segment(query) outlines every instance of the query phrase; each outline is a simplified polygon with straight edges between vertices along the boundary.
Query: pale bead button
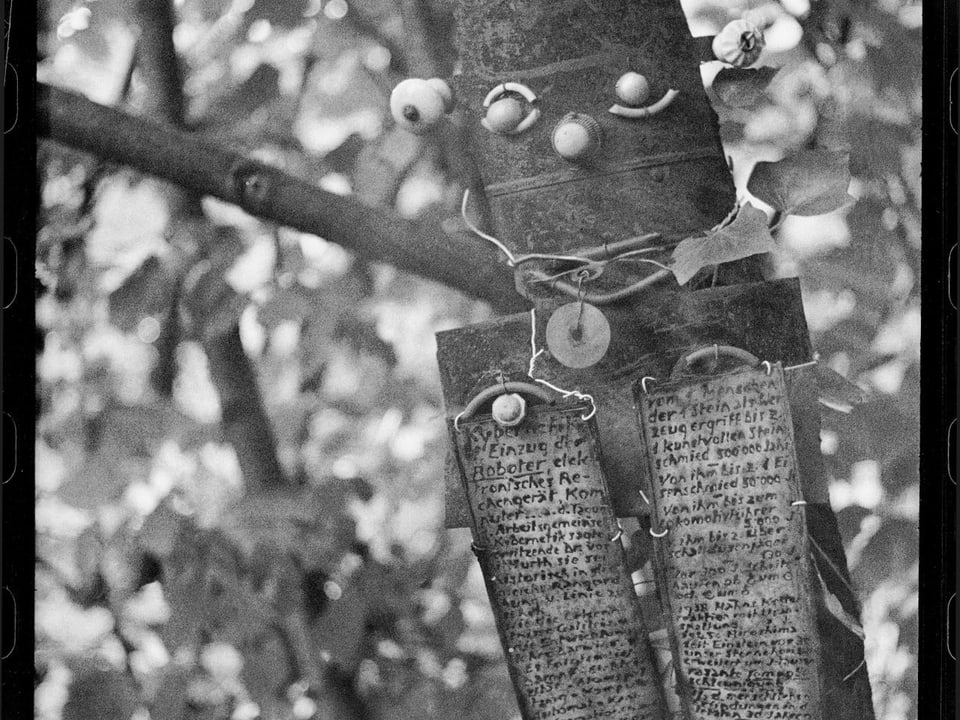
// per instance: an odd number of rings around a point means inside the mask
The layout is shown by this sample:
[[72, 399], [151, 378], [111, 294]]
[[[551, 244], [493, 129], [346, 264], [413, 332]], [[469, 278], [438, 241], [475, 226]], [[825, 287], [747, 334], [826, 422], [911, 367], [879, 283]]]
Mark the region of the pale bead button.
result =
[[523, 397], [516, 393], [507, 393], [497, 397], [493, 402], [491, 412], [494, 419], [499, 425], [506, 427], [510, 427], [518, 425], [524, 419], [526, 410], [526, 402]]
[[510, 97], [499, 99], [488, 108], [486, 115], [487, 122], [491, 130], [498, 133], [509, 133], [517, 128], [524, 116], [524, 109], [519, 101]]
[[563, 117], [554, 129], [552, 136], [552, 144], [555, 151], [563, 158], [573, 162], [583, 161], [595, 154], [600, 147], [602, 139], [602, 128], [596, 120], [588, 115], [577, 113], [571, 113]]
[[634, 106], [638, 106], [648, 99], [650, 95], [650, 84], [646, 77], [639, 73], [631, 71], [622, 75], [616, 83], [615, 90], [617, 98], [627, 105]]

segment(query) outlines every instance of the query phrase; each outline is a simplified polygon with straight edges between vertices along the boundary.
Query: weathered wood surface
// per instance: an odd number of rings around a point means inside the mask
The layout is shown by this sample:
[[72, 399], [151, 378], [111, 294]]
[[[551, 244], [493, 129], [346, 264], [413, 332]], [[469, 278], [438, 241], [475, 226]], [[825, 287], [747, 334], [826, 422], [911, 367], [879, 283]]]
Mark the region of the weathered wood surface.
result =
[[524, 719], [537, 720], [660, 720], [664, 717], [662, 690], [638, 602], [625, 562], [616, 519], [612, 511], [600, 463], [601, 457], [592, 422], [582, 420], [590, 405], [558, 407], [533, 406], [524, 421], [515, 428], [502, 428], [488, 415], [450, 425], [463, 487], [470, 506], [475, 544]]
[[678, 690], [692, 720], [726, 720], [733, 717], [780, 718], [787, 720], [821, 720], [822, 677], [813, 598], [820, 590], [811, 562], [805, 517], [805, 501], [800, 491], [790, 410], [782, 367], [774, 364], [769, 376], [764, 369], [740, 369], [719, 375], [685, 378], [634, 389], [652, 486], [650, 494], [655, 540], [657, 576], [678, 669]]
[[[463, 70], [454, 78], [458, 99], [494, 217], [494, 229], [511, 248], [544, 252], [603, 244], [651, 231], [671, 235], [703, 231], [722, 219], [734, 204], [734, 189], [719, 140], [716, 118], [704, 92], [699, 71], [699, 49], [691, 36], [680, 5], [674, 0], [631, 1], [627, 0], [460, 0], [457, 5], [457, 45]], [[542, 119], [528, 131], [516, 136], [496, 135], [480, 128], [483, 98], [499, 83], [512, 80], [527, 84], [538, 96]], [[576, 165], [558, 156], [551, 147], [551, 134], [558, 121], [569, 112], [590, 114], [603, 128], [603, 140], [599, 153], [586, 165]], [[659, 115], [641, 120], [623, 119], [607, 112], [617, 99], [613, 91], [618, 77], [630, 70], [643, 74], [651, 82], [651, 103], [671, 88], [681, 91], [673, 105]]]

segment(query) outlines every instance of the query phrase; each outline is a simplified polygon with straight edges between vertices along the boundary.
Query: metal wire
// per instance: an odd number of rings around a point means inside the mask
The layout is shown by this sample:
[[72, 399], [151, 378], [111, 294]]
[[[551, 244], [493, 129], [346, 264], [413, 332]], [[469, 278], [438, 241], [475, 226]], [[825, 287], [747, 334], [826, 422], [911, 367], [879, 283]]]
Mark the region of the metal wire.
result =
[[[651, 253], [663, 248], [642, 248], [631, 250], [605, 260], [575, 255], [543, 253], [531, 253], [523, 255], [516, 255], [500, 240], [477, 227], [468, 216], [467, 209], [470, 193], [469, 189], [465, 189], [461, 205], [461, 215], [466, 227], [479, 237], [491, 243], [506, 256], [508, 266], [515, 267], [530, 261], [541, 260], [576, 263], [580, 265], [595, 265], [601, 269], [611, 262], [627, 260], [655, 265], [660, 270], [622, 289], [603, 294], [584, 294], [584, 300], [595, 305], [609, 304], [630, 296], [649, 286], [660, 282], [672, 276], [672, 271], [665, 264], [638, 255]], [[563, 282], [560, 278], [575, 271], [566, 271], [553, 276], [535, 274], [533, 282], [551, 282], [556, 289], [572, 297], [578, 297], [578, 286]], [[642, 236], [643, 239], [652, 239], [660, 236], [657, 234]]]
[[591, 260], [577, 256], [542, 253], [534, 253], [518, 256], [514, 255], [501, 241], [479, 229], [469, 218], [467, 214], [467, 207], [470, 190], [465, 189], [461, 205], [461, 215], [465, 223], [470, 230], [480, 237], [495, 245], [507, 258], [509, 266], [513, 267], [532, 260], [548, 260], [589, 264]]
[[556, 386], [541, 378], [537, 378], [534, 374], [536, 360], [544, 351], [542, 348], [538, 350], [536, 346], [536, 311], [533, 307], [530, 312], [531, 314], [531, 356], [528, 368], [528, 376], [533, 380], [561, 394], [564, 399], [571, 397], [589, 401], [592, 407], [591, 411], [586, 415], [580, 418], [585, 421], [590, 419], [596, 415], [597, 409], [596, 403], [592, 395], [575, 390], [566, 390]]

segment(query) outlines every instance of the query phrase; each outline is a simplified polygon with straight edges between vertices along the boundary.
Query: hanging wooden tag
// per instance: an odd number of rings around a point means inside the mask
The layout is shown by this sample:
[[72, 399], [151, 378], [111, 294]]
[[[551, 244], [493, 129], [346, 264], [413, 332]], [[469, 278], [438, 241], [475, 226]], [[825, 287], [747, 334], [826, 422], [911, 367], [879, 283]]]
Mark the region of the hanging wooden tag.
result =
[[678, 671], [678, 690], [690, 720], [729, 720], [733, 718], [782, 718], [786, 720], [820, 720], [821, 670], [805, 518], [805, 505], [800, 493], [790, 411], [781, 366], [772, 365], [769, 374], [763, 369], [745, 369], [707, 378], [698, 377], [634, 388], [650, 470], [658, 579], [670, 619], [671, 638]]
[[475, 545], [524, 720], [660, 720], [663, 716], [661, 690], [637, 598], [625, 566], [620, 534], [602, 473], [594, 423], [581, 418], [593, 409], [587, 404], [561, 408], [533, 405], [521, 425], [502, 428], [488, 415], [450, 425], [473, 527]]

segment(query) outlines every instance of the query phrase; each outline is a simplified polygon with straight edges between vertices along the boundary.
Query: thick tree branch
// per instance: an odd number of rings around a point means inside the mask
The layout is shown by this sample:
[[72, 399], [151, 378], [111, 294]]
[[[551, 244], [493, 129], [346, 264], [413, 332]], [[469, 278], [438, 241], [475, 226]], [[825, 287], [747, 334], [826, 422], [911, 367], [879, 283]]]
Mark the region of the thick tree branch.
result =
[[80, 95], [40, 83], [38, 87], [39, 135], [159, 177], [200, 195], [209, 195], [237, 205], [251, 214], [334, 242], [368, 259], [393, 264], [399, 268], [439, 282], [488, 302], [500, 311], [523, 311], [529, 306], [516, 292], [510, 270], [499, 262], [495, 252], [481, 242], [462, 234], [446, 234], [438, 227], [405, 220], [388, 211], [365, 206], [354, 199], [332, 194], [276, 169], [166, 125], [139, 118], [93, 103]]

